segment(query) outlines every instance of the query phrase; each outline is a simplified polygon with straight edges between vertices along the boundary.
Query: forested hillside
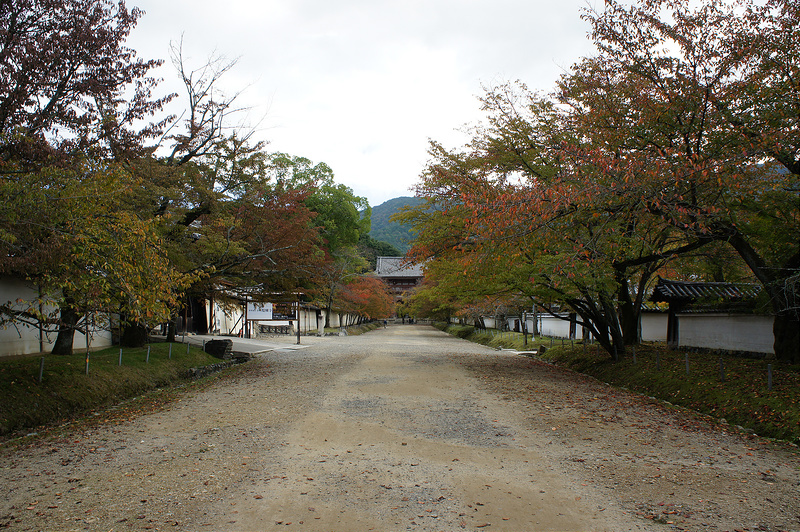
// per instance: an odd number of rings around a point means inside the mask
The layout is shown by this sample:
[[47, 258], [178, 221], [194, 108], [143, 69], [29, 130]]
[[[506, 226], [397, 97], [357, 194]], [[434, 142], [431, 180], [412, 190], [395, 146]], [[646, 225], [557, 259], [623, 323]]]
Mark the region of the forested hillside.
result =
[[394, 246], [404, 254], [409, 248], [411, 239], [414, 237], [409, 231], [409, 227], [390, 220], [391, 216], [405, 206], [417, 206], [423, 201], [419, 198], [403, 196], [389, 200], [378, 206], [372, 208], [372, 212], [370, 236], [376, 240], [386, 242]]

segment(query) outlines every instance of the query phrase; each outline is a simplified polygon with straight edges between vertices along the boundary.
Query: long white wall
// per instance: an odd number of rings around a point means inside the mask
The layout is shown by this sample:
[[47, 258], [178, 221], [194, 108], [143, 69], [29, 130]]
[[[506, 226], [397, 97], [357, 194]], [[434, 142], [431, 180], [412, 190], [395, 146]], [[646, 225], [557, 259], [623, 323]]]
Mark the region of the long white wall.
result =
[[[549, 315], [541, 315], [539, 318], [539, 331], [541, 335], [549, 337], [562, 338], [569, 338], [570, 334], [570, 321], [566, 315], [563, 317], [568, 319], [562, 319]], [[583, 331], [582, 326], [578, 325], [576, 327], [576, 338], [582, 338]]]
[[[0, 328], [0, 356], [32, 354], [51, 351], [57, 336], [57, 332], [45, 333], [40, 334], [39, 328], [21, 324], [7, 324]], [[34, 301], [39, 297], [38, 289], [25, 281], [6, 277], [1, 277], [0, 282], [0, 303], [19, 307], [18, 300], [25, 302]], [[112, 336], [110, 331], [95, 327], [90, 333], [90, 348], [100, 348], [112, 346]], [[74, 335], [73, 346], [77, 350], [86, 348], [86, 338], [83, 333], [76, 332]], [[41, 309], [46, 313], [56, 310], [53, 306], [45, 307]]]
[[[686, 313], [678, 315], [679, 347], [686, 347], [773, 354], [774, 350], [774, 342], [773, 331], [774, 317], [762, 315], [749, 315], [718, 313]], [[641, 318], [641, 337], [643, 341], [666, 341], [668, 314], [659, 312], [643, 312]], [[556, 338], [569, 338], [570, 323], [568, 319], [562, 319], [549, 315], [538, 315], [539, 333], [544, 336]], [[487, 328], [496, 328], [501, 322], [489, 317], [483, 317]], [[576, 338], [582, 338], [583, 327], [576, 325]], [[533, 318], [527, 318], [528, 331], [533, 331]], [[508, 318], [508, 326], [513, 328], [515, 318]], [[452, 319], [452, 323], [457, 323], [458, 319]]]
[[[223, 307], [215, 302], [214, 305], [211, 329], [212, 334], [238, 336], [243, 335], [243, 307], [236, 305], [230, 305]], [[310, 308], [300, 308], [300, 329], [302, 334], [323, 333], [325, 321], [324, 310], [318, 313], [316, 309]], [[332, 310], [330, 317], [330, 326], [334, 328], [348, 326], [358, 323], [358, 316], [353, 314], [341, 313]], [[289, 326], [295, 334], [297, 320], [285, 321], [251, 321], [252, 326], [251, 333], [255, 336], [259, 324], [278, 326]]]
[[679, 346], [737, 351], [774, 354], [774, 340], [773, 331], [774, 317], [770, 316], [723, 314], [687, 314], [678, 314]]

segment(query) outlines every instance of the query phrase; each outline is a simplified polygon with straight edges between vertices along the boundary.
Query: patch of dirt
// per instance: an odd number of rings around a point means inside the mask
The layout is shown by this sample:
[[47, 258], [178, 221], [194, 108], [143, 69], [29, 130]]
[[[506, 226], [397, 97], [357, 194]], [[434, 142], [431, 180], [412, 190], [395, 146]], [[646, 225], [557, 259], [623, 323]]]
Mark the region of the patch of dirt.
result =
[[524, 418], [525, 427], [539, 434], [547, 434], [548, 457], [560, 464], [560, 470], [580, 484], [601, 507], [617, 509], [641, 519], [670, 526], [672, 530], [779, 531], [800, 531], [800, 458], [797, 447], [789, 443], [770, 441], [684, 409], [650, 398], [615, 388], [588, 377], [544, 363], [527, 359], [497, 356], [463, 360], [463, 364], [484, 386], [510, 403]]
[[800, 460], [795, 448], [735, 432], [696, 415], [515, 354], [498, 352], [450, 337], [429, 327], [396, 326], [360, 336], [321, 338], [305, 349], [270, 352], [203, 387], [192, 387], [161, 410], [96, 417], [104, 421], [88, 425], [77, 424], [45, 436], [5, 445], [0, 451], [0, 526], [15, 530], [590, 530], [800, 530]]

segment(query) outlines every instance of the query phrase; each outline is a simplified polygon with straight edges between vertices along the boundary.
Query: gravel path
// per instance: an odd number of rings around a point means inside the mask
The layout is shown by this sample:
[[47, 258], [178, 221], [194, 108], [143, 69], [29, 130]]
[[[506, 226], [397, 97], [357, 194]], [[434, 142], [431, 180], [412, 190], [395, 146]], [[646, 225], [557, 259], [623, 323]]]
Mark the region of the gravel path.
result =
[[305, 349], [268, 352], [202, 390], [189, 392], [160, 411], [81, 429], [80, 425], [25, 444], [0, 448], [0, 526], [16, 530], [304, 530], [308, 531], [417, 530], [709, 530], [800, 530], [800, 459], [795, 448], [736, 433], [691, 414], [515, 354], [494, 351], [421, 326], [395, 326], [356, 337], [304, 338]]

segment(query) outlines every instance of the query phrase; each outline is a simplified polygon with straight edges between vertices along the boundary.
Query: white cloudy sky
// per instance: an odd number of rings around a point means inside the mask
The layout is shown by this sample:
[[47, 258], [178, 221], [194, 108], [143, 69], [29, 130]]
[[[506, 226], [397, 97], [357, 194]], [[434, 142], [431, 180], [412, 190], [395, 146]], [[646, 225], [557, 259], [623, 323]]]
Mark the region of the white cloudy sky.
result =
[[[355, 0], [126, 0], [129, 8], [136, 6], [146, 11], [128, 42], [143, 58], [168, 58], [170, 43], [183, 39], [184, 55], [190, 68], [202, 65], [213, 52], [239, 61], [232, 72], [226, 74], [224, 86], [229, 93], [244, 89], [239, 101], [251, 109], [251, 123], [259, 123], [258, 137], [269, 142], [269, 149], [328, 163], [339, 182], [347, 185], [374, 206], [396, 196], [409, 195], [426, 161], [429, 138], [454, 147], [466, 141], [457, 129], [480, 118], [477, 97], [485, 86], [516, 79], [544, 92], [552, 88], [558, 76], [583, 55], [591, 54], [587, 25], [580, 17], [581, 8], [594, 5], [594, 0]], [[178, 91], [176, 73], [168, 63], [157, 73], [165, 79], [163, 90]]]

